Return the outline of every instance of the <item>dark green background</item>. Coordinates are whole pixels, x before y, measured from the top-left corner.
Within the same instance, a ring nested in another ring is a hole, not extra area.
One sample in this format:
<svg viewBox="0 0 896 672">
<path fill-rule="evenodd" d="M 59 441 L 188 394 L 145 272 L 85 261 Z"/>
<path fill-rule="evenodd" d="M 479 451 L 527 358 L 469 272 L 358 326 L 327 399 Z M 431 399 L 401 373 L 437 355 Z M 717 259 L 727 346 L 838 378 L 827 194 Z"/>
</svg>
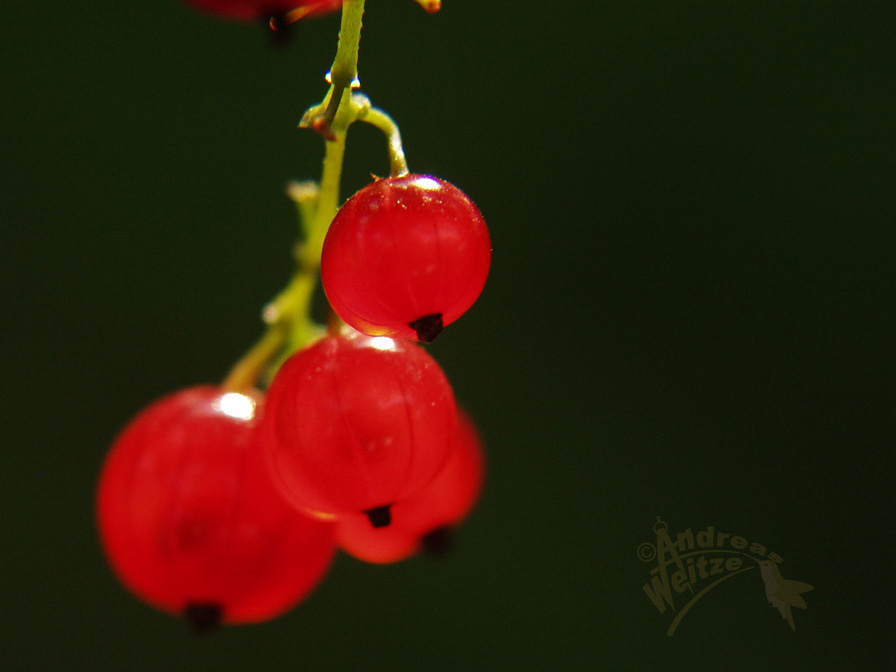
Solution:
<svg viewBox="0 0 896 672">
<path fill-rule="evenodd" d="M 113 579 L 98 548 L 92 517 L 93 488 L 103 456 L 116 432 L 139 408 L 171 390 L 218 379 L 260 333 L 259 309 L 287 280 L 296 220 L 282 189 L 287 179 L 319 175 L 321 139 L 295 128 L 302 111 L 322 97 L 339 25 L 335 17 L 305 23 L 290 46 L 272 50 L 263 29 L 210 19 L 172 0 L 8 3 L 0 29 L 2 68 L 0 214 L 2 229 L 2 616 L 0 666 L 5 670 L 296 670 L 865 669 L 893 656 L 892 511 L 883 494 L 892 485 L 894 340 L 894 34 L 893 3 L 620 2 L 528 3 L 451 0 L 433 17 L 408 0 L 369 0 L 360 58 L 363 89 L 401 125 L 412 171 L 434 173 L 460 185 L 480 205 L 493 234 L 493 270 L 481 301 L 431 347 L 486 436 L 490 474 L 485 495 L 446 562 L 418 559 L 383 568 L 341 558 L 308 602 L 280 620 L 197 638 L 181 622 L 135 602 Z M 659 515 L 676 531 L 710 526 L 757 541 L 783 556 L 782 574 L 814 585 L 793 633 L 766 600 L 758 571 L 730 580 L 698 602 L 674 635 L 641 590 L 649 569 L 635 554 Z M 349 139 L 346 194 L 388 169 L 382 138 L 369 128 L 354 127 Z"/>
</svg>

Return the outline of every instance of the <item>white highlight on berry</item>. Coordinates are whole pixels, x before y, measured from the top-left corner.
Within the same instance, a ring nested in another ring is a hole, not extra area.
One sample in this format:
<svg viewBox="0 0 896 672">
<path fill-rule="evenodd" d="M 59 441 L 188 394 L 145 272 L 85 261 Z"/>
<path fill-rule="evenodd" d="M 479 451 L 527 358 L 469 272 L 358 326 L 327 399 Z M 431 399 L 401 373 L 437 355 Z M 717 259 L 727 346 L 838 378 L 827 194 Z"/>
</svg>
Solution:
<svg viewBox="0 0 896 672">
<path fill-rule="evenodd" d="M 256 408 L 256 402 L 251 398 L 245 395 L 238 393 L 231 392 L 223 394 L 220 398 L 214 405 L 216 409 L 225 414 L 236 419 L 245 420 L 250 420 L 254 417 Z"/>
<path fill-rule="evenodd" d="M 389 337 L 381 336 L 372 337 L 369 342 L 370 347 L 382 351 L 396 352 L 397 348 L 395 341 Z"/>
<path fill-rule="evenodd" d="M 426 190 L 437 190 L 441 189 L 441 184 L 437 181 L 429 177 L 420 177 L 415 179 L 413 183 L 415 187 Z"/>
</svg>

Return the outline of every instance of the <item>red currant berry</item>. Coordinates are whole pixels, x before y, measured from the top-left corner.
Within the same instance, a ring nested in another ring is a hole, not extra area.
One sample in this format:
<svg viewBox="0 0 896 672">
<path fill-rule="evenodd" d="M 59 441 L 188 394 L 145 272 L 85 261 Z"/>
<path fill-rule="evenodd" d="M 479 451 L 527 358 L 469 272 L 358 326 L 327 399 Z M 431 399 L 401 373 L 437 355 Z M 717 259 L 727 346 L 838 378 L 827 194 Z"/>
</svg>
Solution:
<svg viewBox="0 0 896 672">
<path fill-rule="evenodd" d="M 456 411 L 452 388 L 435 360 L 418 345 L 382 337 L 369 337 L 357 334 L 327 337 L 291 356 L 278 371 L 269 389 L 263 420 L 263 437 L 274 479 L 295 505 L 316 514 L 331 515 L 349 512 L 364 512 L 375 527 L 391 524 L 390 506 L 414 492 L 435 476 L 446 460 L 455 431 Z"/>
<path fill-rule="evenodd" d="M 284 500 L 273 485 L 256 444 L 256 407 L 261 397 L 224 392 L 212 386 L 200 386 L 172 394 L 144 409 L 121 433 L 107 456 L 98 485 L 97 513 L 100 538 L 108 560 L 121 581 L 138 596 L 158 608 L 189 618 L 199 630 L 223 623 L 257 622 L 277 616 L 301 600 L 319 582 L 330 564 L 335 548 L 332 526 L 302 514 Z"/>
<path fill-rule="evenodd" d="M 266 18 L 272 15 L 281 15 L 300 7 L 308 9 L 306 16 L 317 16 L 336 11 L 342 7 L 342 0 L 184 0 L 189 4 L 211 13 L 237 20 L 253 20 Z"/>
<path fill-rule="evenodd" d="M 459 189 L 440 179 L 420 174 L 380 179 L 358 191 L 339 210 L 330 227 L 323 246 L 321 265 L 322 283 L 333 310 L 349 325 L 367 334 L 412 337 L 428 342 L 434 339 L 444 326 L 451 323 L 473 305 L 483 289 L 490 265 L 491 243 L 485 223 L 475 204 Z"/>
<path fill-rule="evenodd" d="M 395 521 L 391 526 L 381 529 L 373 528 L 364 515 L 353 513 L 340 515 L 336 523 L 337 541 L 342 549 L 357 558 L 373 563 L 390 563 L 405 559 L 431 544 L 445 544 L 450 531 L 468 515 L 480 493 L 484 476 L 484 456 L 479 434 L 467 415 L 459 411 L 457 433 L 448 460 L 438 475 L 418 492 L 395 503 L 391 510 Z M 431 550 L 442 550 L 442 545 Z"/>
</svg>

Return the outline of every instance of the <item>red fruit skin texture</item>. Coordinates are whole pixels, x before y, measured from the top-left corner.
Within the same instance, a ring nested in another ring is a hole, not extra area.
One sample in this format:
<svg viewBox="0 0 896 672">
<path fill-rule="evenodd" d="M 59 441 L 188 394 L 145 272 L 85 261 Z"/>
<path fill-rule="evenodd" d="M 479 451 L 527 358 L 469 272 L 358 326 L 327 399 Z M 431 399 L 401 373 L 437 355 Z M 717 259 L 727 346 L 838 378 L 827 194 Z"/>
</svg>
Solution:
<svg viewBox="0 0 896 672">
<path fill-rule="evenodd" d="M 269 468 L 285 495 L 298 507 L 321 517 L 388 506 L 421 488 L 437 474 L 447 458 L 456 427 L 456 408 L 451 385 L 434 359 L 420 347 L 410 342 L 357 334 L 328 336 L 291 356 L 280 369 L 269 387 L 262 427 Z"/>
<path fill-rule="evenodd" d="M 382 528 L 373 528 L 365 515 L 355 513 L 341 515 L 336 522 L 337 541 L 341 549 L 361 560 L 373 563 L 391 563 L 406 559 L 420 551 L 422 537 L 441 527 L 456 527 L 467 517 L 478 499 L 483 485 L 485 470 L 485 458 L 479 433 L 467 414 L 459 410 L 456 436 L 447 462 L 435 478 L 416 493 L 396 503 L 392 508 L 393 524 Z"/>
<path fill-rule="evenodd" d="M 334 556 L 333 526 L 297 512 L 274 488 L 255 441 L 256 417 L 232 417 L 223 391 L 209 385 L 176 392 L 146 408 L 120 434 L 107 457 L 98 483 L 97 512 L 99 535 L 107 558 L 122 583 L 148 604 L 180 616 L 190 604 L 216 605 L 222 609 L 222 623 L 258 622 L 278 616 L 302 600 L 322 579 Z M 260 405 L 262 399 L 257 394 L 250 398 Z"/>
<path fill-rule="evenodd" d="M 284 13 L 296 8 L 308 6 L 310 10 L 308 16 L 319 16 L 339 10 L 342 5 L 342 0 L 185 0 L 185 2 L 204 11 L 224 17 L 232 19 L 248 21 L 263 19 L 272 15 Z"/>
<path fill-rule="evenodd" d="M 408 324 L 427 315 L 441 314 L 443 324 L 448 325 L 469 309 L 480 295 L 485 284 L 491 262 L 491 242 L 484 219 L 475 204 L 458 188 L 438 178 L 413 174 L 380 179 L 361 189 L 341 207 L 330 227 L 322 250 L 321 273 L 323 287 L 334 311 L 347 323 L 363 333 L 417 339 L 417 334 Z"/>
</svg>

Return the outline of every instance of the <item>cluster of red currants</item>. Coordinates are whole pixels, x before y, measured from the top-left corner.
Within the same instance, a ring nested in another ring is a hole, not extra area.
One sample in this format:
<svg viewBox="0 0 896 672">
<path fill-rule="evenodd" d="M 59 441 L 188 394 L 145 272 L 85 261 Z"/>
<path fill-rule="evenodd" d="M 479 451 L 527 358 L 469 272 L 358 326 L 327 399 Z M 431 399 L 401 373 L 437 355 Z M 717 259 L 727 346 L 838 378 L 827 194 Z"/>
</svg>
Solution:
<svg viewBox="0 0 896 672">
<path fill-rule="evenodd" d="M 269 619 L 296 605 L 323 578 L 337 547 L 365 561 L 382 563 L 404 559 L 424 548 L 440 550 L 447 531 L 465 518 L 480 492 L 484 467 L 481 443 L 473 423 L 456 405 L 451 386 L 439 365 L 415 340 L 428 342 L 472 305 L 482 291 L 490 265 L 491 244 L 483 218 L 471 200 L 449 183 L 430 176 L 406 175 L 376 180 L 350 198 L 339 210 L 328 231 L 321 256 L 322 285 L 336 315 L 327 334 L 290 355 L 278 369 L 266 393 L 201 386 L 175 393 L 148 407 L 127 426 L 111 448 L 98 485 L 98 524 L 104 550 L 117 575 L 133 592 L 155 606 L 187 617 L 197 628 Z"/>
</svg>

